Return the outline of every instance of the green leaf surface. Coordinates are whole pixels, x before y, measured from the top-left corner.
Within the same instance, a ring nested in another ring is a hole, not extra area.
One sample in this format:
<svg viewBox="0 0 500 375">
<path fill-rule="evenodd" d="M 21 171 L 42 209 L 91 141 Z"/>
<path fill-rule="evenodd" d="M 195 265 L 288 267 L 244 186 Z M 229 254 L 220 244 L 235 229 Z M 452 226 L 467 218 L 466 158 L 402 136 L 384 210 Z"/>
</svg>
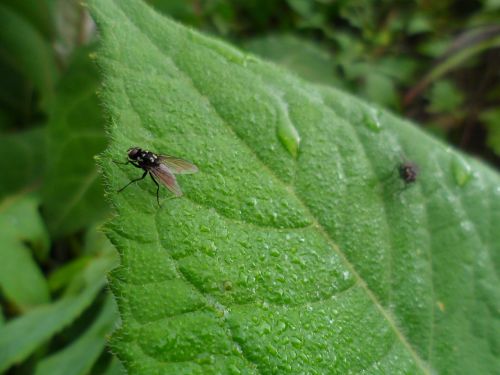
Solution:
<svg viewBox="0 0 500 375">
<path fill-rule="evenodd" d="M 89 55 L 90 49 L 84 49 L 75 56 L 73 63 L 66 75 L 62 78 L 54 105 L 51 112 L 51 120 L 48 127 L 47 162 L 47 174 L 43 192 L 44 210 L 51 233 L 57 236 L 67 234 L 82 228 L 91 223 L 104 217 L 108 209 L 103 197 L 103 191 L 93 157 L 104 149 L 105 143 L 102 111 L 99 105 L 96 93 L 99 81 L 95 65 L 90 59 Z"/>
<path fill-rule="evenodd" d="M 38 364 L 35 375 L 83 375 L 90 374 L 92 367 L 104 349 L 106 341 L 106 337 L 111 331 L 118 317 L 118 313 L 113 300 L 108 296 L 99 316 L 88 330 L 68 347 L 45 359 Z"/>
<path fill-rule="evenodd" d="M 48 285 L 42 272 L 33 257 L 32 248 L 37 249 L 42 254 L 48 251 L 48 234 L 38 211 L 39 199 L 32 195 L 21 194 L 4 199 L 0 205 L 0 289 L 5 298 L 21 311 L 25 311 L 43 303 L 47 303 L 50 299 Z M 32 244 L 30 248 L 27 244 Z"/>
<path fill-rule="evenodd" d="M 499 339 L 500 189 L 500 177 L 485 166 L 459 154 L 404 121 L 336 90 L 309 84 L 282 70 L 164 18 L 137 0 L 91 0 L 91 6 L 104 38 L 100 58 L 105 78 L 104 101 L 111 115 L 111 143 L 101 160 L 117 214 L 108 227 L 109 235 L 121 254 L 121 265 L 109 277 L 123 321 L 111 343 L 130 373 L 375 373 L 380 374 L 415 373 L 494 374 L 500 366 Z M 154 184 L 148 179 L 134 184 L 119 194 L 111 193 L 142 173 L 132 166 L 116 166 L 111 160 L 125 157 L 131 145 L 190 159 L 201 169 L 199 174 L 177 177 L 186 196 L 180 199 L 164 199 L 161 209 L 156 204 Z M 397 166 L 406 159 L 418 163 L 420 172 L 415 183 L 406 186 L 397 173 Z M 284 123 L 299 136 L 297 158 L 279 135 Z"/>
</svg>

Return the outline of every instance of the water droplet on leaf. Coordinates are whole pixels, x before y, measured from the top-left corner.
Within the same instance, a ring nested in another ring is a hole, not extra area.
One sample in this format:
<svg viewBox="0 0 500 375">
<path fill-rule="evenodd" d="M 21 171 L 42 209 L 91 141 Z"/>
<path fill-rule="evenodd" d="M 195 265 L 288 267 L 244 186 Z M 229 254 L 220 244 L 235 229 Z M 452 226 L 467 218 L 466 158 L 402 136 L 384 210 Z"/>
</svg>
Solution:
<svg viewBox="0 0 500 375">
<path fill-rule="evenodd" d="M 452 160 L 452 167 L 451 165 L 453 175 L 456 182 L 461 187 L 467 184 L 470 180 L 472 176 L 472 170 L 470 166 L 462 157 L 457 157 Z"/>
<path fill-rule="evenodd" d="M 380 121 L 380 111 L 377 109 L 370 107 L 365 111 L 364 116 L 364 123 L 369 129 L 373 131 L 378 132 L 382 129 L 382 125 Z"/>
<path fill-rule="evenodd" d="M 303 345 L 303 341 L 296 337 L 292 337 L 290 340 L 291 344 L 296 348 L 301 348 Z"/>
<path fill-rule="evenodd" d="M 226 280 L 223 284 L 224 290 L 229 291 L 233 289 L 233 286 L 231 281 Z"/>
<path fill-rule="evenodd" d="M 290 154 L 295 158 L 299 155 L 300 137 L 299 132 L 295 128 L 290 121 L 280 121 L 278 125 L 278 137 L 281 142 L 285 147 Z"/>
<path fill-rule="evenodd" d="M 291 155 L 296 159 L 298 155 L 301 138 L 297 130 L 291 121 L 288 115 L 288 111 L 285 107 L 280 114 L 278 119 L 277 134 L 279 139 L 283 145 Z"/>
</svg>

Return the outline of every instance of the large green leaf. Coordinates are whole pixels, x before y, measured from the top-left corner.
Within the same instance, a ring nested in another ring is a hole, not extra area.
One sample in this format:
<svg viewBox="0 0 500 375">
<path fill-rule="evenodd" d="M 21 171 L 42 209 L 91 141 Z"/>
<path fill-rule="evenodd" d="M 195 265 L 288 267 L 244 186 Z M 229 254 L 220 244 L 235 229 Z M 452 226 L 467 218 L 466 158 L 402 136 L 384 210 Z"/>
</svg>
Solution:
<svg viewBox="0 0 500 375">
<path fill-rule="evenodd" d="M 433 373 L 494 373 L 500 366 L 498 353 L 500 296 L 498 286 L 500 197 L 499 176 L 481 164 L 462 156 L 405 122 L 334 89 L 308 84 L 283 70 L 165 19 L 137 0 L 91 0 L 91 6 L 104 38 L 100 58 L 105 78 L 104 101 L 111 115 L 110 146 L 101 160 L 117 215 L 109 225 L 109 236 L 121 253 L 121 265 L 110 277 L 123 322 L 112 341 L 114 349 L 131 373 Z M 192 159 L 202 170 L 198 174 L 178 177 L 186 196 L 180 199 L 164 199 L 162 207 L 156 205 L 154 184 L 149 179 L 136 183 L 117 195 L 114 191 L 143 172 L 137 168 L 113 164 L 110 160 L 123 158 L 131 145 Z M 407 158 L 419 164 L 421 172 L 414 184 L 406 186 L 397 174 L 397 166 Z"/>
</svg>

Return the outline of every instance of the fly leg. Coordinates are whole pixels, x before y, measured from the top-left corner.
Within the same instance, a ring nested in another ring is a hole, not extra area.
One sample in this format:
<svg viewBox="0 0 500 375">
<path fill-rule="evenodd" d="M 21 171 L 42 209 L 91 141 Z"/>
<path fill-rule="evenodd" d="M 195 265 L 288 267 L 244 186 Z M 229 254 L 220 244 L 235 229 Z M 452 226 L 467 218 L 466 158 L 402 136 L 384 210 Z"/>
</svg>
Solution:
<svg viewBox="0 0 500 375">
<path fill-rule="evenodd" d="M 151 173 L 149 173 L 150 176 L 153 181 L 156 184 L 157 188 L 156 193 L 157 201 L 160 208 L 161 206 L 161 205 L 159 201 L 159 189 L 160 187 L 158 183 L 155 179 Z"/>
<path fill-rule="evenodd" d="M 135 162 L 131 161 L 132 160 L 128 160 L 125 162 L 120 162 L 115 160 L 111 160 L 116 164 L 123 165 L 131 164 L 138 168 L 143 168 L 140 165 Z"/>
<path fill-rule="evenodd" d="M 122 191 L 131 184 L 135 182 L 139 181 L 145 178 L 148 172 L 149 171 L 144 171 L 143 175 L 139 178 L 135 179 L 131 181 L 123 187 L 117 191 L 118 193 Z"/>
</svg>

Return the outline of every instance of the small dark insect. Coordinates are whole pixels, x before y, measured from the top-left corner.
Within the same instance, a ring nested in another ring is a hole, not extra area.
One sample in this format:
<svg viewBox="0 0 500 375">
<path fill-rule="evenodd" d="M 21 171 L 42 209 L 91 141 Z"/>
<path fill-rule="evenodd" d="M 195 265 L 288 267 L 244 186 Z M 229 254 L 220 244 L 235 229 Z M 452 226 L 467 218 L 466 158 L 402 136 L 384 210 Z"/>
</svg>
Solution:
<svg viewBox="0 0 500 375">
<path fill-rule="evenodd" d="M 160 205 L 159 198 L 159 185 L 155 177 L 169 189 L 174 195 L 178 197 L 182 196 L 182 192 L 176 180 L 175 174 L 189 174 L 198 172 L 198 168 L 194 164 L 182 159 L 167 155 L 159 155 L 149 151 L 143 150 L 138 147 L 128 148 L 128 160 L 124 163 L 114 162 L 120 164 L 131 164 L 138 168 L 142 168 L 144 172 L 142 176 L 131 181 L 122 188 L 117 191 L 120 192 L 133 183 L 144 179 L 148 173 L 158 188 L 156 192 L 158 205 Z"/>
<path fill-rule="evenodd" d="M 405 182 L 405 186 L 415 182 L 419 173 L 419 169 L 418 165 L 414 163 L 409 161 L 405 161 L 398 166 L 398 170 L 400 178 Z"/>
</svg>

